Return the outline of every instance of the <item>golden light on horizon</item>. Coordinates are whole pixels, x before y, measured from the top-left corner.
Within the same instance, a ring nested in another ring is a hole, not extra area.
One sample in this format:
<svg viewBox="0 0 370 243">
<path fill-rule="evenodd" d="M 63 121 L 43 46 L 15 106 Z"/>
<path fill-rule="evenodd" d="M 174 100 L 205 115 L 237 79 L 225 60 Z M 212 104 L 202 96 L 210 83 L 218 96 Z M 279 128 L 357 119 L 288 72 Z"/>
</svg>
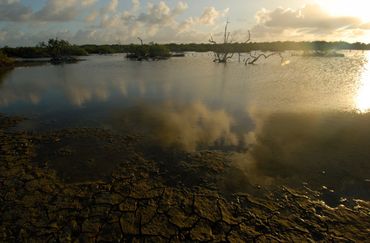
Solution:
<svg viewBox="0 0 370 243">
<path fill-rule="evenodd" d="M 362 113 L 365 113 L 370 111 L 370 53 L 368 53 L 367 56 L 367 64 L 366 62 L 362 75 L 361 73 L 360 81 L 360 85 L 357 92 L 355 99 L 355 106 L 358 111 Z"/>
</svg>

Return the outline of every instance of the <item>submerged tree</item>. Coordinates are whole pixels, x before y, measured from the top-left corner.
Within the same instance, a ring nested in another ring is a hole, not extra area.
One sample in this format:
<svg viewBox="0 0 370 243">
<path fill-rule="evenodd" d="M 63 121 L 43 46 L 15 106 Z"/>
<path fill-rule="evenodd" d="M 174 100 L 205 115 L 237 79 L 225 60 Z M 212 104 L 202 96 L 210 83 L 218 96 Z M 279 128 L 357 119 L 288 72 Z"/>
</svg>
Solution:
<svg viewBox="0 0 370 243">
<path fill-rule="evenodd" d="M 254 53 L 255 54 L 249 53 L 249 57 L 244 60 L 245 65 L 251 64 L 255 64 L 262 56 L 265 60 L 266 59 L 272 56 L 277 55 L 281 58 L 281 62 L 283 62 L 283 57 L 281 53 L 279 52 L 274 52 L 267 54 L 262 53 L 258 54 Z"/>
<path fill-rule="evenodd" d="M 228 30 L 228 24 L 231 22 L 227 21 L 225 25 L 223 37 L 223 41 L 221 44 L 216 42 L 213 38 L 213 36 L 210 37 L 209 42 L 214 45 L 213 51 L 214 55 L 214 62 L 223 63 L 225 63 L 234 56 L 235 52 L 233 49 L 233 44 L 238 44 L 237 42 L 233 42 L 231 35 L 231 34 Z M 281 53 L 274 52 L 269 54 L 265 54 L 263 53 L 257 54 L 256 51 L 253 55 L 250 51 L 246 53 L 248 53 L 249 57 L 247 57 L 244 61 L 245 64 L 254 64 L 262 57 L 266 59 L 274 55 L 279 55 L 282 59 L 282 57 Z M 241 44 L 246 44 L 250 42 L 251 38 L 251 34 L 249 30 L 248 31 L 248 39 Z M 239 63 L 241 60 L 241 54 L 242 53 L 238 52 L 239 56 Z"/>
<path fill-rule="evenodd" d="M 229 31 L 228 33 L 228 27 L 229 21 L 227 21 L 224 30 L 223 43 L 221 44 L 218 43 L 214 40 L 212 34 L 209 40 L 209 42 L 215 45 L 214 56 L 214 62 L 222 63 L 226 63 L 227 61 L 233 57 L 234 53 L 231 49 L 229 45 L 233 43 L 230 38 L 231 36 Z M 250 33 L 248 30 L 249 35 L 248 40 L 244 43 L 248 43 L 250 40 Z"/>
</svg>

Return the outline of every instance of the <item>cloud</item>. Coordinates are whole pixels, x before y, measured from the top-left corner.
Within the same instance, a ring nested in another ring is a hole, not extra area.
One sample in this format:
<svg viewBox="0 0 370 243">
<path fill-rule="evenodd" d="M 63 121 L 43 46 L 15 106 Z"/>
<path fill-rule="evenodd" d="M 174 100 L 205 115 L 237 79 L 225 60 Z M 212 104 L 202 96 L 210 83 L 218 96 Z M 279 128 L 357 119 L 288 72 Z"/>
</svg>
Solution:
<svg viewBox="0 0 370 243">
<path fill-rule="evenodd" d="M 221 12 L 216 10 L 214 7 L 207 7 L 199 18 L 199 22 L 203 24 L 206 24 L 211 25 L 215 24 L 215 20 L 219 17 L 225 14 Z M 227 9 L 223 11 L 226 12 L 228 12 L 228 9 Z"/>
<path fill-rule="evenodd" d="M 82 6 L 90 6 L 96 3 L 96 0 L 82 0 L 81 3 Z"/>
<path fill-rule="evenodd" d="M 32 13 L 32 9 L 29 8 L 21 4 L 20 1 L 16 0 L 1 0 L 0 3 L 0 20 L 3 21 L 23 21 L 29 19 Z"/>
<path fill-rule="evenodd" d="M 177 17 L 184 13 L 189 6 L 185 3 L 180 1 L 177 5 L 171 8 L 163 1 L 161 1 L 157 4 L 149 3 L 147 5 L 146 11 L 142 12 L 139 12 L 140 6 L 140 2 L 137 0 L 133 0 L 131 9 L 121 13 L 111 14 L 102 14 L 100 17 L 101 21 L 100 23 L 101 31 L 107 32 L 107 28 L 114 28 L 116 33 L 111 33 L 111 35 L 116 35 L 119 33 L 127 37 L 136 39 L 137 36 L 146 37 L 152 37 L 158 34 L 159 31 L 163 32 L 174 31 L 177 29 L 178 25 Z M 176 33 L 172 33 L 174 36 Z"/>
<path fill-rule="evenodd" d="M 252 32 L 259 37 L 289 37 L 306 38 L 310 36 L 317 38 L 317 36 L 324 37 L 336 37 L 342 34 L 346 34 L 350 31 L 362 29 L 363 30 L 368 29 L 368 25 L 361 20 L 360 18 L 348 16 L 333 16 L 323 10 L 319 5 L 313 4 L 308 4 L 299 9 L 281 8 L 277 8 L 274 10 L 270 10 L 262 9 L 256 13 L 256 18 L 257 24 L 252 28 Z"/>
<path fill-rule="evenodd" d="M 141 13 L 135 20 L 147 26 L 154 26 L 159 25 L 164 26 L 168 26 L 176 24 L 176 22 L 175 17 L 181 14 L 182 14 L 185 9 L 183 4 L 181 3 L 173 9 L 169 9 L 171 8 L 164 2 L 163 1 L 159 2 L 160 3 L 156 5 L 149 3 L 148 5 L 147 12 L 145 13 Z"/>
<path fill-rule="evenodd" d="M 66 0 L 62 1 L 56 0 L 49 0 L 43 8 L 35 13 L 33 18 L 35 19 L 33 20 L 44 21 L 69 21 L 75 19 L 78 15 L 78 6 L 79 6 L 81 2 L 76 0 Z"/>
<path fill-rule="evenodd" d="M 109 4 L 108 4 L 104 10 L 106 12 L 115 12 L 117 10 L 118 4 L 118 0 L 111 0 Z"/>
<path fill-rule="evenodd" d="M 98 18 L 99 14 L 97 11 L 94 11 L 92 12 L 88 15 L 85 17 L 86 22 L 93 22 Z"/>
<path fill-rule="evenodd" d="M 132 6 L 132 11 L 134 11 L 135 12 L 139 10 L 140 6 L 140 0 L 132 0 L 132 4 L 133 8 Z"/>
<path fill-rule="evenodd" d="M 160 1 L 156 3 L 149 3 L 143 7 L 140 0 L 132 0 L 130 9 L 119 9 L 119 0 L 99 1 L 106 4 L 99 8 L 96 0 L 67 0 L 63 1 L 55 0 L 47 0 L 40 10 L 33 10 L 25 6 L 21 1 L 15 0 L 10 0 L 6 1 L 2 0 L 0 3 L 0 19 L 11 22 L 1 29 L 1 33 L 0 43 L 6 45 L 33 45 L 43 40 L 41 38 L 48 39 L 57 35 L 57 29 L 46 28 L 46 24 L 53 22 L 54 26 L 61 23 L 68 34 L 58 35 L 61 38 L 67 38 L 71 42 L 79 44 L 87 43 L 116 43 L 118 40 L 124 42 L 136 42 L 138 35 L 145 40 L 157 42 L 191 42 L 204 41 L 209 33 L 205 31 L 202 27 L 211 25 L 215 27 L 218 19 L 226 14 L 229 9 L 219 10 L 212 6 L 206 7 L 202 13 L 198 16 L 192 16 L 185 20 L 181 17 L 189 8 L 188 3 L 184 1 L 178 1 L 175 5 L 170 5 L 165 1 Z M 64 24 L 72 21 L 80 23 L 75 26 L 81 26 L 79 30 L 71 30 L 70 24 Z M 12 33 L 16 33 L 17 39 L 11 36 Z M 32 32 L 25 30 L 26 29 L 32 29 Z M 15 29 L 10 31 L 9 27 Z"/>
<path fill-rule="evenodd" d="M 34 21 L 34 22 L 41 21 L 60 21 L 58 22 L 75 20 L 79 15 L 82 9 L 90 6 L 94 4 L 97 0 L 66 0 L 62 1 L 58 0 L 50 0 L 46 1 L 45 5 L 38 11 L 34 11 L 29 7 L 25 6 L 21 1 L 17 0 L 2 0 L 0 3 L 0 20 L 5 21 L 19 22 Z"/>
<path fill-rule="evenodd" d="M 257 23 L 267 25 L 265 26 L 272 27 L 295 28 L 316 28 L 335 29 L 345 27 L 349 27 L 358 26 L 362 23 L 360 19 L 355 17 L 339 16 L 331 16 L 327 13 L 322 10 L 319 5 L 306 5 L 301 9 L 297 10 L 278 8 L 272 11 L 264 10 L 257 12 Z"/>
<path fill-rule="evenodd" d="M 197 25 L 215 25 L 217 19 L 224 16 L 229 12 L 229 8 L 224 9 L 223 11 L 215 9 L 215 7 L 211 6 L 205 8 L 202 13 L 201 16 L 197 17 L 190 17 L 185 20 L 181 23 L 180 22 L 179 29 L 178 27 L 180 33 L 186 31 L 190 30 L 192 28 Z"/>
</svg>

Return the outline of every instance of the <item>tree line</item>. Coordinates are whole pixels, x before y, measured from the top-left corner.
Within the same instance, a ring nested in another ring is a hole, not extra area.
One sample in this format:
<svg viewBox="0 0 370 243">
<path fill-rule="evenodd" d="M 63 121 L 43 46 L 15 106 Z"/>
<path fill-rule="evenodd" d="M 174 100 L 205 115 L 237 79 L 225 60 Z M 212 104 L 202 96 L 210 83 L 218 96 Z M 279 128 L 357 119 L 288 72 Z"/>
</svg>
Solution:
<svg viewBox="0 0 370 243">
<path fill-rule="evenodd" d="M 159 45 L 155 44 L 157 49 L 163 48 L 167 49 L 171 52 L 217 52 L 222 45 L 222 49 L 230 53 L 238 53 L 249 52 L 257 50 L 262 51 L 266 51 L 279 52 L 288 50 L 297 51 L 312 51 L 341 50 L 370 50 L 370 44 L 358 42 L 354 43 L 350 43 L 342 41 L 333 42 L 319 41 L 314 41 L 310 42 L 306 41 L 299 42 L 289 41 L 277 41 L 273 42 L 250 42 L 221 44 L 207 43 L 188 43 L 184 44 L 172 43 Z M 141 48 L 145 48 L 138 44 L 127 44 L 99 45 L 92 44 L 84 45 L 73 45 L 63 40 L 51 39 L 46 43 L 43 42 L 33 47 L 10 47 L 6 46 L 1 48 L 1 52 L 10 57 L 25 58 L 44 58 L 48 57 L 52 58 L 57 52 L 62 52 L 63 55 L 74 56 L 82 56 L 92 54 L 130 53 L 134 50 L 137 52 Z M 53 48 L 55 45 L 59 48 Z"/>
</svg>

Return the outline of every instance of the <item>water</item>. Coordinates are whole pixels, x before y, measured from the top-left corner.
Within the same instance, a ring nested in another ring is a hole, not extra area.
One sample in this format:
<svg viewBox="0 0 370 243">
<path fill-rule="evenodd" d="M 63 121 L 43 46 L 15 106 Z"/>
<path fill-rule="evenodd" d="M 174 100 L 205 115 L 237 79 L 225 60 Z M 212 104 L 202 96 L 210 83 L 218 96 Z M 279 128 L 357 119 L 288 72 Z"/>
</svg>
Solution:
<svg viewBox="0 0 370 243">
<path fill-rule="evenodd" d="M 347 53 L 348 58 L 310 58 L 292 57 L 286 54 L 286 65 L 282 65 L 279 58 L 271 58 L 258 65 L 246 67 L 236 62 L 224 66 L 211 62 L 210 54 L 190 54 L 185 58 L 174 58 L 168 61 L 152 62 L 136 62 L 125 60 L 122 55 L 106 56 L 89 56 L 86 61 L 71 65 L 57 66 L 48 65 L 44 66 L 19 68 L 1 77 L 0 100 L 0 112 L 22 114 L 36 117 L 49 115 L 53 117 L 52 112 L 60 115 L 75 112 L 83 117 L 99 112 L 132 107 L 138 104 L 169 103 L 176 105 L 186 105 L 199 101 L 210 109 L 221 109 L 231 114 L 246 113 L 253 109 L 267 111 L 293 111 L 332 110 L 347 111 L 357 109 L 364 111 L 370 107 L 363 92 L 368 90 L 365 84 L 368 80 L 366 54 L 356 53 Z"/>
<path fill-rule="evenodd" d="M 323 58 L 291 56 L 287 52 L 283 62 L 276 56 L 255 65 L 245 66 L 234 60 L 226 65 L 213 63 L 211 53 L 195 54 L 189 53 L 186 57 L 154 62 L 139 62 L 126 60 L 123 55 L 91 56 L 81 63 L 58 66 L 47 65 L 35 67 L 17 68 L 0 76 L 0 113 L 25 116 L 30 119 L 21 125 L 28 130 L 40 131 L 69 127 L 102 127 L 117 132 L 138 131 L 152 137 L 156 143 L 168 147 L 175 146 L 185 151 L 192 152 L 206 148 L 235 151 L 235 163 L 245 172 L 252 183 L 272 184 L 278 181 L 284 183 L 301 183 L 307 181 L 318 186 L 322 184 L 329 185 L 346 193 L 369 198 L 370 158 L 370 114 L 370 74 L 369 52 L 346 52 L 346 58 Z"/>
</svg>

